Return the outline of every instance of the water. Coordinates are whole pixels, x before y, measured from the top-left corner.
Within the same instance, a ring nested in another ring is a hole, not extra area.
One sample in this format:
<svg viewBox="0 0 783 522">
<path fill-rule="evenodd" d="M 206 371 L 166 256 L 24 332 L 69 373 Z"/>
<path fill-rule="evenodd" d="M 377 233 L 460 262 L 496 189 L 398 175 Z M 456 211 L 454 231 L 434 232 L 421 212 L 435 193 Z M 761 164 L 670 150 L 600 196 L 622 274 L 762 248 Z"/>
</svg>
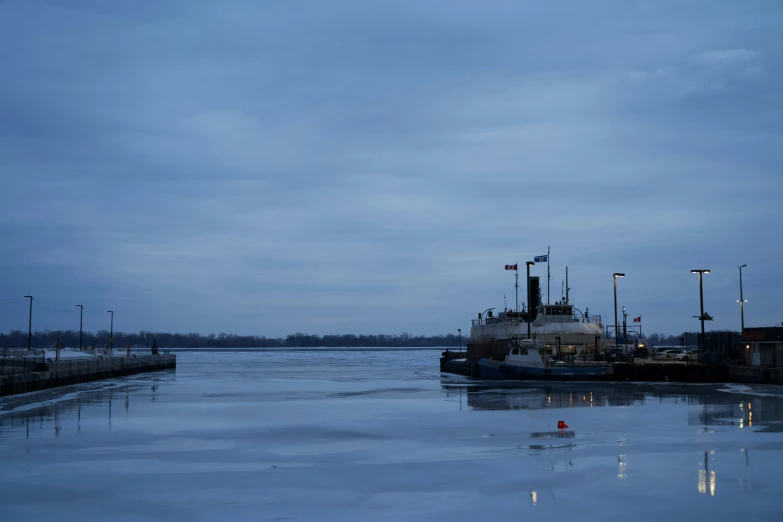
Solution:
<svg viewBox="0 0 783 522">
<path fill-rule="evenodd" d="M 334 520 L 338 521 L 475 520 L 728 520 L 750 516 L 754 521 L 783 519 L 783 388 L 699 385 L 524 384 L 510 389 L 455 377 L 442 380 L 438 370 L 439 351 L 361 352 L 179 353 L 177 372 L 162 372 L 0 399 L 0 520 L 153 521 Z M 568 429 L 557 430 L 557 420 L 566 421 Z"/>
</svg>

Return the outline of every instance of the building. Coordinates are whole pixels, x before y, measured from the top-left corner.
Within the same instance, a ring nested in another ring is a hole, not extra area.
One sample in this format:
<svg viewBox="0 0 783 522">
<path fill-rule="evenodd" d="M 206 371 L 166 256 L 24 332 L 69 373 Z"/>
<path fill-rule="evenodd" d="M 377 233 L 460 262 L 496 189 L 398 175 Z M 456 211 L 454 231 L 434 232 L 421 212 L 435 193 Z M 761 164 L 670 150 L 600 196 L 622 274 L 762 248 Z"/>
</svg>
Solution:
<svg viewBox="0 0 783 522">
<path fill-rule="evenodd" d="M 743 333 L 742 338 L 742 342 L 745 347 L 745 365 L 749 366 L 767 368 L 783 366 L 783 327 L 761 327 L 759 328 L 746 328 Z"/>
</svg>

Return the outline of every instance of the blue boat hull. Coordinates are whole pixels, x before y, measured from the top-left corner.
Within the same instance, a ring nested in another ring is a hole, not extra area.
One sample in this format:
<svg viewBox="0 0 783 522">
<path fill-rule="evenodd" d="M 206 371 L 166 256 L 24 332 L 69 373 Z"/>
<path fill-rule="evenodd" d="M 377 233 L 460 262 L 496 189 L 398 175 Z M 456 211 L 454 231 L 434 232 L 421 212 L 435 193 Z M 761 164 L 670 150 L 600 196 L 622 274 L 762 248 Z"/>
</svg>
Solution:
<svg viewBox="0 0 783 522">
<path fill-rule="evenodd" d="M 555 366 L 546 368 L 512 365 L 507 365 L 503 362 L 486 359 L 481 359 L 478 363 L 480 378 L 500 380 L 549 380 L 572 381 L 608 381 L 614 379 L 612 368 L 607 366 Z"/>
</svg>

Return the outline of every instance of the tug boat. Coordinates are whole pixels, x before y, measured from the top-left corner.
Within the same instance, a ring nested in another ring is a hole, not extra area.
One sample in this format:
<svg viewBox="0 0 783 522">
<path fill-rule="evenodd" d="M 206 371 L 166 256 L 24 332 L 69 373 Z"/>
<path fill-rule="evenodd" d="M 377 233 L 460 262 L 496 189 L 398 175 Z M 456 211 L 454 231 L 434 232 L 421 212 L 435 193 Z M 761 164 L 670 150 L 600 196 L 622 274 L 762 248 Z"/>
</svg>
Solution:
<svg viewBox="0 0 783 522">
<path fill-rule="evenodd" d="M 543 347 L 539 346 L 534 339 L 518 339 L 509 344 L 509 354 L 501 361 L 485 358 L 480 359 L 477 364 L 480 377 L 486 379 L 513 380 L 549 380 L 572 381 L 607 381 L 613 379 L 613 368 L 609 364 L 584 360 L 581 364 L 575 361 L 557 361 L 548 357 Z"/>
</svg>

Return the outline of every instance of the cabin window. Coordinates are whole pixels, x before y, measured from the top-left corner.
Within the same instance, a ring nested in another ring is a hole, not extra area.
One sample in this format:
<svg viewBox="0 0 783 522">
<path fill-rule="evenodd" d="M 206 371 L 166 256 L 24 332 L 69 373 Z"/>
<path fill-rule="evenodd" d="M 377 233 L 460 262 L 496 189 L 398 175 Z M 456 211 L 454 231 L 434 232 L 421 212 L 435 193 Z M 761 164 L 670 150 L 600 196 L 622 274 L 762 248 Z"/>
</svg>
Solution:
<svg viewBox="0 0 783 522">
<path fill-rule="evenodd" d="M 523 355 L 528 355 L 528 349 L 521 349 L 522 356 Z"/>
</svg>

